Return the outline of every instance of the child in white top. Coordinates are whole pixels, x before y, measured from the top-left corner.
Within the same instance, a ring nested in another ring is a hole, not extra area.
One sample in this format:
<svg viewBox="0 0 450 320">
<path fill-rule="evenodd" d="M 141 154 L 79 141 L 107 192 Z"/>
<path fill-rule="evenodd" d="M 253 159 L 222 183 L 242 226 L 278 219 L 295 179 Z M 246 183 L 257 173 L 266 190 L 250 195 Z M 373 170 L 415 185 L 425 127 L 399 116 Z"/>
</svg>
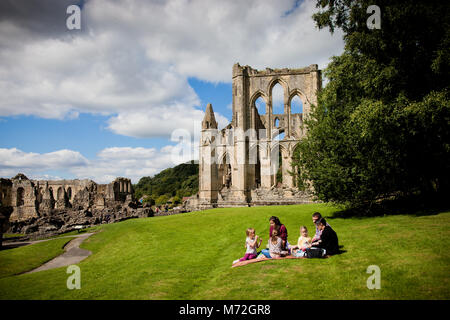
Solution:
<svg viewBox="0 0 450 320">
<path fill-rule="evenodd" d="M 272 236 L 269 240 L 268 242 L 269 252 L 271 258 L 277 258 L 281 257 L 282 249 L 282 240 L 279 236 L 278 237 L 279 233 L 278 229 L 274 228 L 272 232 Z"/>
<path fill-rule="evenodd" d="M 262 240 L 256 235 L 255 234 L 255 229 L 249 227 L 246 231 L 246 235 L 247 235 L 245 243 L 246 252 L 243 258 L 233 261 L 233 265 L 234 264 L 240 261 L 250 260 L 256 258 L 257 256 L 257 248 L 259 248 L 261 244 Z"/>
<path fill-rule="evenodd" d="M 300 238 L 299 236 L 297 245 L 290 246 L 293 255 L 297 257 L 303 257 L 305 253 L 306 249 L 310 247 L 312 241 L 310 237 L 308 237 L 308 231 L 306 226 L 302 226 L 300 229 Z"/>
</svg>

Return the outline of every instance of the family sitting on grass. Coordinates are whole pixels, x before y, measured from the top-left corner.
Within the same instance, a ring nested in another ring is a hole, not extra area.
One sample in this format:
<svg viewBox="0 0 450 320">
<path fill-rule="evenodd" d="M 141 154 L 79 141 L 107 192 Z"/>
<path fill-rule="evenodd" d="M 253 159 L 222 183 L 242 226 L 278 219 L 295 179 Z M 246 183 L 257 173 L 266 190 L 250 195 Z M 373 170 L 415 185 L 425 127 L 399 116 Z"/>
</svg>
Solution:
<svg viewBox="0 0 450 320">
<path fill-rule="evenodd" d="M 246 231 L 247 237 L 245 242 L 246 254 L 240 259 L 233 261 L 233 265 L 239 262 L 255 259 L 270 259 L 283 257 L 300 258 L 318 258 L 327 257 L 339 253 L 339 247 L 337 234 L 326 221 L 318 211 L 312 214 L 312 220 L 316 228 L 316 232 L 312 240 L 308 235 L 308 231 L 306 226 L 300 226 L 300 235 L 296 245 L 290 245 L 287 238 L 288 236 L 287 230 L 285 225 L 281 223 L 278 217 L 273 216 L 269 219 L 270 225 L 269 238 L 267 248 L 258 253 L 257 249 L 261 246 L 262 240 L 255 233 L 255 229 L 250 228 Z"/>
</svg>

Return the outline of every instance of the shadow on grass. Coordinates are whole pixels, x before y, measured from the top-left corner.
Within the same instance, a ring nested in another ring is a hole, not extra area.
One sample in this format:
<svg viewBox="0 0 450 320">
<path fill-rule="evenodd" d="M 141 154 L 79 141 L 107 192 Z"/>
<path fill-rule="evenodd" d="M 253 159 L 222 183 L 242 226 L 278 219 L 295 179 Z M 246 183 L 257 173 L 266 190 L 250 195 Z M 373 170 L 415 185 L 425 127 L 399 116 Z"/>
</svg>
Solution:
<svg viewBox="0 0 450 320">
<path fill-rule="evenodd" d="M 30 242 L 25 242 L 21 243 L 2 243 L 4 244 L 0 247 L 0 251 L 11 249 L 12 249 L 24 246 L 30 244 Z"/>
<path fill-rule="evenodd" d="M 340 255 L 346 253 L 347 251 L 348 250 L 343 250 L 344 246 L 345 245 L 339 245 L 339 252 L 335 255 Z"/>
<path fill-rule="evenodd" d="M 334 214 L 326 219 L 345 218 L 366 218 L 393 215 L 432 216 L 446 211 L 450 211 L 450 203 L 442 199 L 429 199 L 425 200 L 421 198 L 402 198 L 404 199 L 386 200 L 373 204 L 370 206 L 363 206 L 336 211 Z"/>
</svg>

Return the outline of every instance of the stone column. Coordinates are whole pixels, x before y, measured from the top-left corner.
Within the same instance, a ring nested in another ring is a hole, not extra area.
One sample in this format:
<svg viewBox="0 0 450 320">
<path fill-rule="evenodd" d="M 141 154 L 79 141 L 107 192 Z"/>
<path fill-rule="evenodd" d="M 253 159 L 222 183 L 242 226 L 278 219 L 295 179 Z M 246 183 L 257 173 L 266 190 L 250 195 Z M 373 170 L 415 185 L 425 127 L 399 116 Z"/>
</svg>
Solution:
<svg viewBox="0 0 450 320">
<path fill-rule="evenodd" d="M 260 155 L 261 177 L 261 188 L 266 189 L 270 189 L 272 185 L 271 162 L 271 157 L 270 142 L 267 140 L 260 140 L 260 146 L 259 151 Z"/>
<path fill-rule="evenodd" d="M 293 186 L 293 178 L 291 174 L 288 172 L 292 172 L 292 168 L 291 165 L 292 161 L 292 157 L 289 155 L 287 151 L 286 152 L 282 152 L 282 176 L 283 186 L 290 188 L 294 187 Z"/>
</svg>

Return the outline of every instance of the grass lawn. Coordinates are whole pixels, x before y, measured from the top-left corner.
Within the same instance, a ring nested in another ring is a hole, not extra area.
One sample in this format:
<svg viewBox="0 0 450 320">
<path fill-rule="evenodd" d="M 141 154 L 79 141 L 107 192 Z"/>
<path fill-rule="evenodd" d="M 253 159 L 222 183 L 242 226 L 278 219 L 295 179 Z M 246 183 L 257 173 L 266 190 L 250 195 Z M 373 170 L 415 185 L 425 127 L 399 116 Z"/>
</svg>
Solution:
<svg viewBox="0 0 450 320">
<path fill-rule="evenodd" d="M 299 235 L 299 227 L 306 224 L 312 236 L 314 232 L 311 215 L 314 211 L 319 211 L 326 217 L 331 216 L 338 209 L 322 204 L 288 206 L 217 209 L 178 215 L 129 220 L 114 224 L 102 225 L 99 232 L 86 240 L 81 247 L 90 250 L 94 253 L 79 264 L 81 271 L 81 290 L 68 290 L 66 286 L 67 276 L 66 267 L 36 273 L 1 277 L 0 282 L 0 299 L 450 299 L 450 211 L 428 216 L 401 215 L 369 218 L 335 218 L 328 221 L 338 235 L 340 243 L 346 252 L 328 259 L 297 259 L 261 262 L 231 269 L 231 262 L 244 254 L 245 229 L 253 226 L 259 235 L 263 237 L 263 247 L 268 242 L 269 216 L 276 214 L 287 227 L 290 242 L 295 243 Z M 369 275 L 366 271 L 369 265 L 378 265 L 381 270 L 381 290 L 369 290 L 366 285 Z M 0 266 L 8 255 L 13 255 L 15 249 L 2 252 L 5 256 L 0 256 Z"/>
<path fill-rule="evenodd" d="M 28 271 L 38 267 L 44 263 L 61 254 L 64 252 L 63 246 L 72 239 L 55 239 L 57 240 L 46 241 L 13 249 L 9 249 L 0 251 L 0 278 L 8 277 Z"/>
</svg>

